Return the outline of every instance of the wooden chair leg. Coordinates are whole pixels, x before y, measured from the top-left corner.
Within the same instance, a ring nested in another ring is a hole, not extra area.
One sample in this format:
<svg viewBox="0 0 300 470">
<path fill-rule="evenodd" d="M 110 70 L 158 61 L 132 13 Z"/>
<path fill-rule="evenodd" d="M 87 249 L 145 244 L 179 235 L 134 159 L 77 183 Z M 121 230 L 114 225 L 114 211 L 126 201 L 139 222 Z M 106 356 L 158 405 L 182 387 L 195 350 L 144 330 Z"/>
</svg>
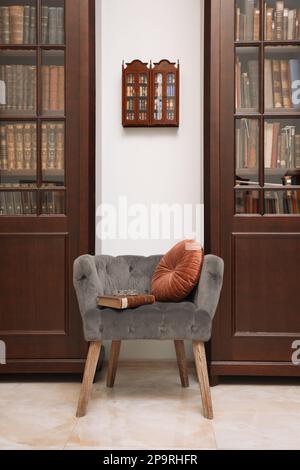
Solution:
<svg viewBox="0 0 300 470">
<path fill-rule="evenodd" d="M 206 359 L 205 346 L 203 342 L 193 342 L 193 350 L 195 359 L 197 374 L 199 382 L 202 400 L 205 418 L 209 419 L 213 419 L 213 409 L 209 381 L 207 365 Z"/>
<path fill-rule="evenodd" d="M 182 387 L 186 388 L 189 387 L 188 371 L 186 358 L 185 351 L 184 341 L 180 340 L 176 340 L 174 341 L 176 353 L 178 366 L 179 370 Z"/>
<path fill-rule="evenodd" d="M 91 342 L 89 348 L 81 389 L 80 394 L 76 416 L 79 418 L 85 416 L 88 403 L 93 383 L 94 378 L 101 349 L 101 342 Z"/>
<path fill-rule="evenodd" d="M 113 388 L 114 386 L 116 375 L 118 363 L 119 356 L 121 345 L 121 341 L 112 341 L 109 360 L 107 375 L 107 387 L 109 388 Z"/>
</svg>

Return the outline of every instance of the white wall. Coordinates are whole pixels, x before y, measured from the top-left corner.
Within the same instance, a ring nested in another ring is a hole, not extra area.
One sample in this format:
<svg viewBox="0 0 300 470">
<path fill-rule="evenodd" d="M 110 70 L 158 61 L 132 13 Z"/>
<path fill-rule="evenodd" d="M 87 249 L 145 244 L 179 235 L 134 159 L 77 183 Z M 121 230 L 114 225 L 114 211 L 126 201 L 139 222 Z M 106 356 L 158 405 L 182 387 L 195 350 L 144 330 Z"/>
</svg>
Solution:
<svg viewBox="0 0 300 470">
<path fill-rule="evenodd" d="M 203 198 L 202 137 L 203 39 L 203 1 L 195 0 L 96 0 L 97 62 L 97 204 L 106 203 L 117 205 L 119 196 L 126 196 L 129 204 L 145 204 L 148 208 L 152 203 L 175 204 L 199 204 Z M 181 120 L 179 129 L 123 129 L 121 122 L 121 69 L 122 61 L 129 62 L 137 58 L 147 62 L 151 60 L 155 62 L 165 58 L 174 61 L 180 60 L 181 70 Z M 114 255 L 125 254 L 147 255 L 163 253 L 175 243 L 174 237 L 168 240 L 97 240 L 96 252 Z M 127 343 L 122 350 L 122 358 L 165 358 L 174 357 L 173 346 L 167 343 L 157 345 L 141 343 Z M 202 229 L 199 238 L 204 238 Z"/>
</svg>

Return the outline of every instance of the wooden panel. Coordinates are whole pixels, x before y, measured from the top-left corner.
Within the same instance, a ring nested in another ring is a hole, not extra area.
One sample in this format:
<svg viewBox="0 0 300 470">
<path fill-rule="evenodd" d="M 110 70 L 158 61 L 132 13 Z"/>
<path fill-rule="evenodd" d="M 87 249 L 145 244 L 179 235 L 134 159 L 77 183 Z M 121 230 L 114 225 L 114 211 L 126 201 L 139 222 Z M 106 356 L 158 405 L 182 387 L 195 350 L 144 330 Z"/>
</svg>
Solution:
<svg viewBox="0 0 300 470">
<path fill-rule="evenodd" d="M 268 335 L 283 335 L 287 333 L 300 337 L 300 298 L 297 294 L 299 286 L 299 279 L 298 266 L 300 266 L 300 234 L 261 234 L 233 234 L 232 264 L 233 269 L 232 286 L 234 299 L 233 304 L 233 320 L 234 334 L 247 336 L 252 334 L 254 336 L 260 335 L 264 332 Z"/>
<path fill-rule="evenodd" d="M 67 325 L 66 316 L 66 304 L 65 293 L 67 284 L 66 279 L 67 275 L 66 258 L 67 248 L 66 243 L 67 239 L 65 235 L 36 235 L 28 234 L 24 235 L 2 234 L 0 238 L 0 257 L 2 265 L 0 272 L 0 293 L 1 301 L 0 334 L 4 335 L 65 334 Z"/>
</svg>

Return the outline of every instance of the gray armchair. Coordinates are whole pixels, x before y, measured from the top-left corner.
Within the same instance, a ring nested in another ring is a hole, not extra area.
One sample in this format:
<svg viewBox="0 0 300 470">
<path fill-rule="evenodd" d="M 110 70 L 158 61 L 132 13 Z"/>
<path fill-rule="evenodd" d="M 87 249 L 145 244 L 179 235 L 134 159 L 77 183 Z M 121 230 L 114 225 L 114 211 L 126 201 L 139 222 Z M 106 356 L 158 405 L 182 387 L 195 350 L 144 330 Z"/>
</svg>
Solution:
<svg viewBox="0 0 300 470">
<path fill-rule="evenodd" d="M 96 299 L 98 295 L 110 295 L 116 290 L 134 289 L 143 293 L 150 293 L 152 276 L 162 256 L 153 256 L 148 258 L 131 256 L 123 256 L 114 258 L 109 256 L 99 256 L 95 257 L 88 255 L 76 259 L 74 266 L 74 286 L 76 291 L 83 322 L 83 328 L 86 341 L 90 343 L 89 349 L 77 411 L 77 418 L 85 415 L 101 348 L 101 342 L 105 340 L 112 340 L 108 369 L 107 382 L 107 387 L 114 387 L 118 360 L 122 340 L 174 340 L 181 381 L 183 388 L 189 386 L 184 346 L 184 340 L 192 340 L 196 366 L 200 387 L 205 418 L 212 419 L 213 415 L 204 343 L 210 340 L 213 320 L 217 307 L 222 287 L 224 266 L 223 262 L 220 258 L 210 255 L 205 257 L 204 264 L 198 287 L 194 291 L 185 301 L 178 303 L 156 303 L 122 311 L 115 310 L 108 308 L 97 308 Z"/>
</svg>

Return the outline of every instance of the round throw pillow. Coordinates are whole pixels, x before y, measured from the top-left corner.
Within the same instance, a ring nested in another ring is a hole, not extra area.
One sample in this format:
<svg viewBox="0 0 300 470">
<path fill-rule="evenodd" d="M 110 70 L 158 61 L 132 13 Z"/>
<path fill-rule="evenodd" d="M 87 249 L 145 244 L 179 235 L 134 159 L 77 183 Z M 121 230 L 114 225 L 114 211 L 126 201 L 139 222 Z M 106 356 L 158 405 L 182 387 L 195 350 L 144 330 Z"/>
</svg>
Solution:
<svg viewBox="0 0 300 470">
<path fill-rule="evenodd" d="M 154 273 L 152 280 L 152 293 L 155 297 L 157 301 L 169 301 L 178 302 L 186 298 L 197 284 L 200 278 L 204 257 L 203 249 L 196 241 L 187 240 L 177 244 L 162 258 Z"/>
</svg>

